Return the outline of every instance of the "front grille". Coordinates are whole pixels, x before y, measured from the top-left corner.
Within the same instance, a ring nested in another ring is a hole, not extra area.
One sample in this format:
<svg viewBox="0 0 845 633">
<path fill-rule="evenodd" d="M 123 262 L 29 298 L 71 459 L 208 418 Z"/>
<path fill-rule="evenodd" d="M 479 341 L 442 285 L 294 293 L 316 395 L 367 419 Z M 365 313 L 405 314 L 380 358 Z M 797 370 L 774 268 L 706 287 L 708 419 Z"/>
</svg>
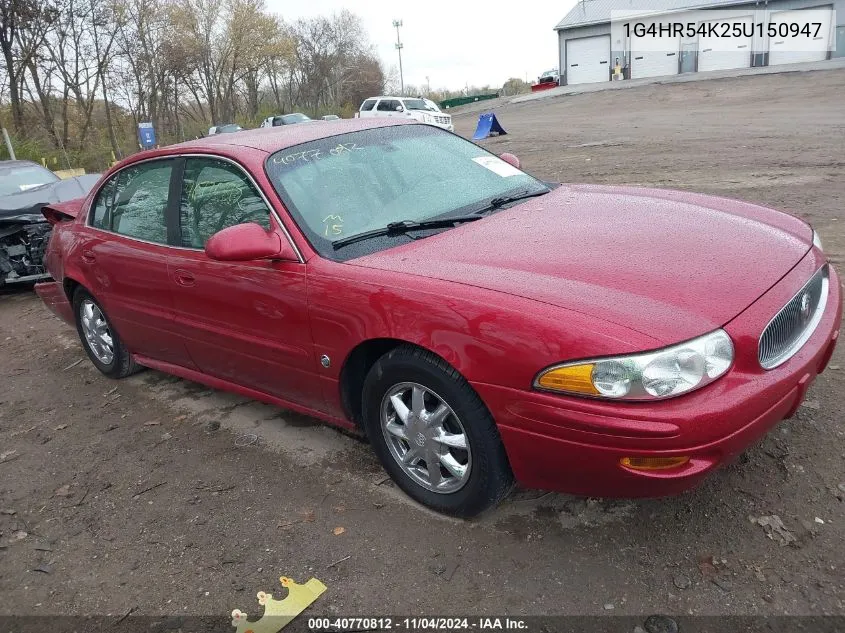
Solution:
<svg viewBox="0 0 845 633">
<path fill-rule="evenodd" d="M 766 369 L 771 369 L 783 363 L 795 354 L 810 337 L 820 321 L 825 310 L 829 288 L 829 266 L 825 264 L 778 313 L 765 328 L 759 340 L 758 356 L 761 366 Z"/>
<path fill-rule="evenodd" d="M 446 116 L 436 116 L 434 117 L 436 121 L 436 122 L 442 124 L 446 124 L 450 123 L 450 117 Z"/>
</svg>

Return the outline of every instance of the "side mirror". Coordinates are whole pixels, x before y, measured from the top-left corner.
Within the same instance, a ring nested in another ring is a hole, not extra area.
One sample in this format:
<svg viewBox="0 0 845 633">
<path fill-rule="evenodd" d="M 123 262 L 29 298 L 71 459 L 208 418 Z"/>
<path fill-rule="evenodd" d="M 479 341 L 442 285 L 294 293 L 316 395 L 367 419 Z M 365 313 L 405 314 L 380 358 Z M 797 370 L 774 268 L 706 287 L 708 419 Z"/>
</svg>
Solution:
<svg viewBox="0 0 845 633">
<path fill-rule="evenodd" d="M 399 112 L 405 111 L 404 110 L 403 106 L 399 105 L 394 109 Z"/>
<path fill-rule="evenodd" d="M 503 160 L 518 169 L 520 168 L 520 161 L 516 155 L 506 152 L 501 154 L 500 157 Z"/>
<path fill-rule="evenodd" d="M 211 236 L 206 243 L 204 251 L 209 258 L 220 261 L 250 261 L 260 259 L 278 259 L 296 261 L 296 257 L 287 241 L 283 241 L 277 233 L 267 231 L 257 223 L 244 223 L 225 228 Z"/>
</svg>

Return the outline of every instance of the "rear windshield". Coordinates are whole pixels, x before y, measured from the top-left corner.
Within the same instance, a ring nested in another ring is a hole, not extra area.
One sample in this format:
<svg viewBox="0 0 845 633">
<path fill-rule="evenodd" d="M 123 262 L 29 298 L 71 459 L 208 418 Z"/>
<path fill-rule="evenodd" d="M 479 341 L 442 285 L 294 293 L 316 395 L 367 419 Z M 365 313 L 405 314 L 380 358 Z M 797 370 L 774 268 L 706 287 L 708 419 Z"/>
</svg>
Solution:
<svg viewBox="0 0 845 633">
<path fill-rule="evenodd" d="M 372 110 L 375 105 L 376 101 L 375 99 L 371 99 L 363 102 L 361 106 L 360 111 L 367 111 Z"/>
</svg>

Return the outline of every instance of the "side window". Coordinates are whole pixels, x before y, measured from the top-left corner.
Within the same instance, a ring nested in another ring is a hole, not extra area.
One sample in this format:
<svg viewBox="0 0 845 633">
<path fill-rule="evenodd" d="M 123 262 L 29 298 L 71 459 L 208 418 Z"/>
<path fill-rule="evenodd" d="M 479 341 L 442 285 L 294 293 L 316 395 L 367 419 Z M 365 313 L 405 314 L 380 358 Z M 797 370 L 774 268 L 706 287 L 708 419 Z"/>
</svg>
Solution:
<svg viewBox="0 0 845 633">
<path fill-rule="evenodd" d="M 377 100 L 365 100 L 362 105 L 360 109 L 360 111 L 371 111 L 375 105 L 376 101 Z"/>
<path fill-rule="evenodd" d="M 377 108 L 378 111 L 394 111 L 399 104 L 399 102 L 395 100 L 381 100 L 378 105 Z"/>
<path fill-rule="evenodd" d="M 108 181 L 99 192 L 94 208 L 92 226 L 130 237 L 161 244 L 167 244 L 167 233 L 165 215 L 168 202 L 172 160 L 145 162 L 122 170 Z"/>
<path fill-rule="evenodd" d="M 266 230 L 270 229 L 270 211 L 255 188 L 240 168 L 227 162 L 211 158 L 186 158 L 180 206 L 181 245 L 186 247 L 203 248 L 209 237 L 225 228 L 239 224 L 251 222 L 259 224 Z"/>
<path fill-rule="evenodd" d="M 102 187 L 94 204 L 93 210 L 93 214 L 90 220 L 90 225 L 96 228 L 107 230 L 111 230 L 111 212 L 114 206 L 115 194 L 117 190 L 117 185 L 120 175 L 119 173 L 114 176 Z"/>
</svg>

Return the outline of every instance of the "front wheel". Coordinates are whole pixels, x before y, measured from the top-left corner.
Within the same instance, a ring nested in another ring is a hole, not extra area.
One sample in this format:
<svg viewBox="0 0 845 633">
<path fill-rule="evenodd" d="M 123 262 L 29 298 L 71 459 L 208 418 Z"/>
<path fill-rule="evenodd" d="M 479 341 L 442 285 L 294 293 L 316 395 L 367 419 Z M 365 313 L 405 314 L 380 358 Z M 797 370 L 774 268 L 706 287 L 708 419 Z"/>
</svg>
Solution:
<svg viewBox="0 0 845 633">
<path fill-rule="evenodd" d="M 438 511 L 462 517 L 471 517 L 498 503 L 513 486 L 513 477 L 495 423 L 486 407 L 472 388 L 458 372 L 432 353 L 412 346 L 401 346 L 389 352 L 375 363 L 365 381 L 363 395 L 365 429 L 382 464 L 400 488 L 417 501 Z"/>
<path fill-rule="evenodd" d="M 78 334 L 85 350 L 93 364 L 104 374 L 112 378 L 123 378 L 139 371 L 141 367 L 136 364 L 115 330 L 111 325 L 98 301 L 86 290 L 80 287 L 75 292 L 73 298 L 73 306 Z"/>
</svg>

